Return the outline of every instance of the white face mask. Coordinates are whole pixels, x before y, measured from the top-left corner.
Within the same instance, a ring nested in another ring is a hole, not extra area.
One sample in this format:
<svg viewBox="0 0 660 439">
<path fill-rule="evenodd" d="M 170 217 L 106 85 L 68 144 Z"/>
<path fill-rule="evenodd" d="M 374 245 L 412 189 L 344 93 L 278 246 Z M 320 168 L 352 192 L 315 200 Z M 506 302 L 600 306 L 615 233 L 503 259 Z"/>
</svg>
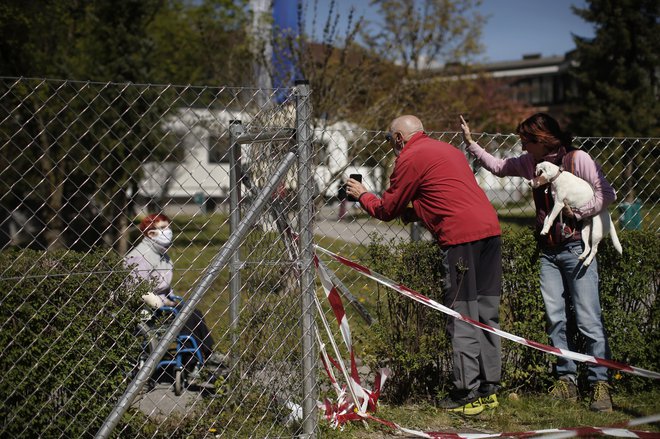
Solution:
<svg viewBox="0 0 660 439">
<path fill-rule="evenodd" d="M 150 236 L 150 239 L 161 247 L 166 248 L 170 247 L 172 245 L 173 237 L 173 233 L 172 229 L 168 227 L 164 229 L 152 229 L 155 233 L 154 236 Z"/>
</svg>

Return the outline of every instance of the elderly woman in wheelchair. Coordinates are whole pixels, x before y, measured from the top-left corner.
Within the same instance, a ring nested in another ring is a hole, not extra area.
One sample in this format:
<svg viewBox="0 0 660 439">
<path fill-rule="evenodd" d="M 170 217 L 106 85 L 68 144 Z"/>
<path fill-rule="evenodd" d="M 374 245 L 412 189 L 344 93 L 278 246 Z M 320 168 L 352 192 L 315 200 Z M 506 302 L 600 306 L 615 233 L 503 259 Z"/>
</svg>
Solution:
<svg viewBox="0 0 660 439">
<path fill-rule="evenodd" d="M 196 337 L 184 328 L 177 336 L 175 341 L 171 345 L 166 354 L 159 362 L 153 378 L 152 384 L 165 374 L 173 377 L 174 391 L 175 395 L 181 395 L 186 385 L 192 385 L 205 389 L 213 388 L 217 370 L 211 370 L 209 378 L 203 381 L 201 371 L 204 364 L 209 364 L 208 359 L 206 363 L 202 353 L 201 344 Z M 174 306 L 166 305 L 161 306 L 150 312 L 145 309 L 136 334 L 141 338 L 142 348 L 138 368 L 142 366 L 149 356 L 155 349 L 160 339 L 167 331 L 179 312 L 177 308 L 184 300 L 178 296 L 170 295 L 170 299 L 174 302 Z"/>
<path fill-rule="evenodd" d="M 148 281 L 154 285 L 154 291 L 142 296 L 143 301 L 153 309 L 152 313 L 147 312 L 139 326 L 138 333 L 145 340 L 143 355 L 150 353 L 155 347 L 160 336 L 165 333 L 178 314 L 183 302 L 182 298 L 172 293 L 171 284 L 173 273 L 173 264 L 167 252 L 172 243 L 171 220 L 163 214 L 153 214 L 144 218 L 139 225 L 143 238 L 125 257 L 125 264 L 131 268 L 135 280 Z M 214 343 L 203 316 L 199 309 L 194 309 L 176 340 L 176 346 L 172 346 L 170 358 L 161 360 L 158 367 L 165 369 L 173 367 L 175 372 L 175 393 L 181 393 L 185 381 L 195 381 L 203 365 L 213 369 L 220 369 L 225 362 L 224 356 L 213 352 Z M 210 382 L 207 387 L 214 383 Z"/>
</svg>

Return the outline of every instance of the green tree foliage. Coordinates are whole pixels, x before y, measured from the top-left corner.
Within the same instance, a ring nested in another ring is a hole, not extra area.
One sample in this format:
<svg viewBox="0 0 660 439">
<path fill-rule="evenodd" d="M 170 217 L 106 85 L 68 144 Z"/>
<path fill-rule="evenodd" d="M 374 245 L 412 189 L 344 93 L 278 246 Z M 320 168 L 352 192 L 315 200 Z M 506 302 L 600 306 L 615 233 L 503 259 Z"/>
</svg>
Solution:
<svg viewBox="0 0 660 439">
<path fill-rule="evenodd" d="M 639 137 L 660 135 L 658 90 L 660 77 L 660 3 L 656 0 L 589 0 L 586 9 L 573 8 L 575 13 L 595 26 L 595 37 L 591 39 L 574 36 L 576 47 L 576 65 L 571 71 L 577 83 L 577 94 L 574 104 L 576 110 L 571 115 L 572 129 L 577 136 L 630 136 Z"/>
<path fill-rule="evenodd" d="M 137 81 L 144 78 L 151 68 L 144 63 L 148 60 L 147 54 L 150 46 L 146 37 L 146 26 L 160 9 L 162 2 L 158 0 L 133 0 L 118 2 L 108 0 L 80 1 L 67 1 L 59 0 L 50 2 L 9 0 L 3 3 L 0 16 L 1 56 L 0 74 L 4 76 L 22 76 L 60 78 L 102 81 Z"/>
<path fill-rule="evenodd" d="M 382 15 L 384 25 L 381 32 L 367 39 L 382 58 L 403 66 L 405 77 L 409 73 L 419 72 L 428 68 L 434 63 L 466 59 L 482 51 L 479 41 L 485 18 L 475 11 L 481 0 L 372 0 L 372 5 L 377 5 Z"/>
<path fill-rule="evenodd" d="M 133 0 L 118 2 L 112 0 L 31 2 L 11 0 L 0 4 L 0 77 L 64 78 L 68 81 L 7 80 L 0 82 L 0 93 L 3 97 L 1 140 L 4 189 L 0 204 L 5 212 L 21 206 L 31 212 L 41 231 L 31 245 L 40 248 L 84 247 L 98 242 L 103 234 L 123 252 L 126 248 L 125 233 L 130 221 L 128 189 L 135 187 L 141 164 L 147 160 L 164 160 L 171 154 L 176 154 L 175 147 L 163 131 L 162 124 L 168 113 L 183 105 L 210 105 L 212 99 L 200 103 L 196 94 L 181 95 L 164 88 L 121 84 L 154 82 L 169 83 L 238 84 L 245 79 L 246 66 L 250 65 L 245 36 L 245 3 L 226 0 L 207 0 L 200 2 L 149 0 Z M 84 216 L 90 217 L 78 229 L 95 236 L 81 241 L 79 231 L 72 231 L 71 222 Z M 103 206 L 103 212 L 93 212 L 95 206 Z"/>
<path fill-rule="evenodd" d="M 4 81 L 0 85 L 4 100 L 3 112 L 11 112 L 11 117 L 3 116 L 2 152 L 12 158 L 11 167 L 21 171 L 3 196 L 3 204 L 32 202 L 40 207 L 34 213 L 43 225 L 39 246 L 53 249 L 67 246 L 63 236 L 68 224 L 64 213 L 73 198 L 91 198 L 96 190 L 107 198 L 95 200 L 107 205 L 105 214 L 112 226 L 109 230 L 113 243 L 127 226 L 127 185 L 142 161 L 160 145 L 158 129 L 160 101 L 147 90 L 114 86 L 100 87 L 75 80 L 134 82 L 148 78 L 153 66 L 149 53 L 151 45 L 145 29 L 163 5 L 160 0 L 114 2 L 109 0 L 95 0 L 90 2 L 55 1 L 51 2 L 4 2 L 0 27 L 1 43 L 3 61 L 0 75 L 74 79 L 75 82 L 31 81 Z M 88 202 L 68 210 L 89 212 L 92 208 Z M 94 187 L 91 192 L 86 190 L 87 185 Z"/>
<path fill-rule="evenodd" d="M 247 0 L 204 0 L 200 2 L 194 2 L 183 0 L 168 0 L 146 29 L 153 45 L 149 55 L 156 67 L 150 77 L 150 81 L 160 83 L 246 86 L 246 78 L 252 77 L 252 56 L 250 52 L 249 15 L 246 11 Z"/>
<path fill-rule="evenodd" d="M 372 54 L 384 65 L 385 74 L 379 77 L 379 90 L 372 95 L 366 111 L 361 109 L 364 118 L 368 118 L 370 127 L 385 128 L 394 116 L 407 113 L 416 114 L 422 119 L 427 130 L 458 130 L 458 114 L 464 114 L 474 120 L 480 130 L 488 129 L 497 132 L 511 131 L 522 116 L 525 107 L 508 96 L 505 85 L 492 78 L 482 77 L 469 68 L 483 50 L 481 43 L 481 30 L 487 19 L 478 12 L 479 0 L 373 0 L 371 4 L 379 8 L 383 25 L 379 32 L 363 33 L 363 38 Z"/>
</svg>

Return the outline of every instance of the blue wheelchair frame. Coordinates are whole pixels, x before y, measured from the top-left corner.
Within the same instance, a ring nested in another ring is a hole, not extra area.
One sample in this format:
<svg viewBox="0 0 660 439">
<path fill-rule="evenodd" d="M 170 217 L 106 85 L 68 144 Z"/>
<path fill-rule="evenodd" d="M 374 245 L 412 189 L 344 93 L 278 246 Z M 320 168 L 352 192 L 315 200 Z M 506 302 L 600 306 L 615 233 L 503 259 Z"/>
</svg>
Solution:
<svg viewBox="0 0 660 439">
<path fill-rule="evenodd" d="M 204 361 L 198 340 L 191 334 L 178 334 L 176 338 L 176 352 L 169 358 L 160 360 L 154 372 L 155 377 L 158 370 L 165 370 L 171 367 L 174 369 L 174 392 L 178 397 L 182 392 L 188 377 L 188 373 L 201 370 Z M 149 321 L 153 320 L 157 322 L 158 318 L 169 314 L 176 319 L 180 311 L 176 307 L 170 306 L 163 306 L 154 310 Z M 147 323 L 148 331 L 155 331 L 159 338 L 162 334 L 162 329 L 165 325 L 159 328 L 153 321 L 151 324 Z M 183 298 L 175 295 L 168 295 L 169 298 L 178 303 L 183 302 Z M 143 351 L 147 353 L 147 346 L 150 345 L 148 349 L 153 349 L 151 342 L 147 341 L 143 343 Z M 192 370 L 189 370 L 191 364 L 193 364 Z M 197 360 L 193 363 L 190 358 Z"/>
<path fill-rule="evenodd" d="M 204 362 L 199 344 L 194 336 L 190 334 L 178 334 L 176 340 L 176 353 L 173 359 L 165 360 L 161 360 L 158 364 L 158 368 L 166 368 L 170 366 L 174 366 L 176 370 L 182 370 L 184 365 L 183 360 L 183 354 L 192 354 L 201 366 Z M 159 308 L 154 312 L 158 313 L 171 312 L 175 317 L 178 316 L 179 311 L 174 307 L 164 306 Z"/>
</svg>

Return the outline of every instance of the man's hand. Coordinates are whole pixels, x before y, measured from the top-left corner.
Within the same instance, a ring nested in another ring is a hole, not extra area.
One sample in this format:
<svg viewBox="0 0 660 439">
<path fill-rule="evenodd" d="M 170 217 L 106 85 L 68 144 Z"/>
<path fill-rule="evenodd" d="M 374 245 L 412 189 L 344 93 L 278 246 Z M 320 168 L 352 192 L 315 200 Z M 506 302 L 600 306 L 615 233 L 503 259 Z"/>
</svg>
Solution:
<svg viewBox="0 0 660 439">
<path fill-rule="evenodd" d="M 412 222 L 420 221 L 418 220 L 421 219 L 417 216 L 413 208 L 411 207 L 406 207 L 402 213 L 400 217 L 404 224 L 406 225 Z"/>
<path fill-rule="evenodd" d="M 365 187 L 362 183 L 356 180 L 349 178 L 346 184 L 346 188 L 347 194 L 352 196 L 354 199 L 358 200 L 362 194 L 368 192 Z"/>
<path fill-rule="evenodd" d="M 462 115 L 460 115 L 461 125 L 461 129 L 463 133 L 463 138 L 466 145 L 469 145 L 472 141 L 472 139 L 470 129 L 467 123 L 464 119 Z"/>
</svg>

